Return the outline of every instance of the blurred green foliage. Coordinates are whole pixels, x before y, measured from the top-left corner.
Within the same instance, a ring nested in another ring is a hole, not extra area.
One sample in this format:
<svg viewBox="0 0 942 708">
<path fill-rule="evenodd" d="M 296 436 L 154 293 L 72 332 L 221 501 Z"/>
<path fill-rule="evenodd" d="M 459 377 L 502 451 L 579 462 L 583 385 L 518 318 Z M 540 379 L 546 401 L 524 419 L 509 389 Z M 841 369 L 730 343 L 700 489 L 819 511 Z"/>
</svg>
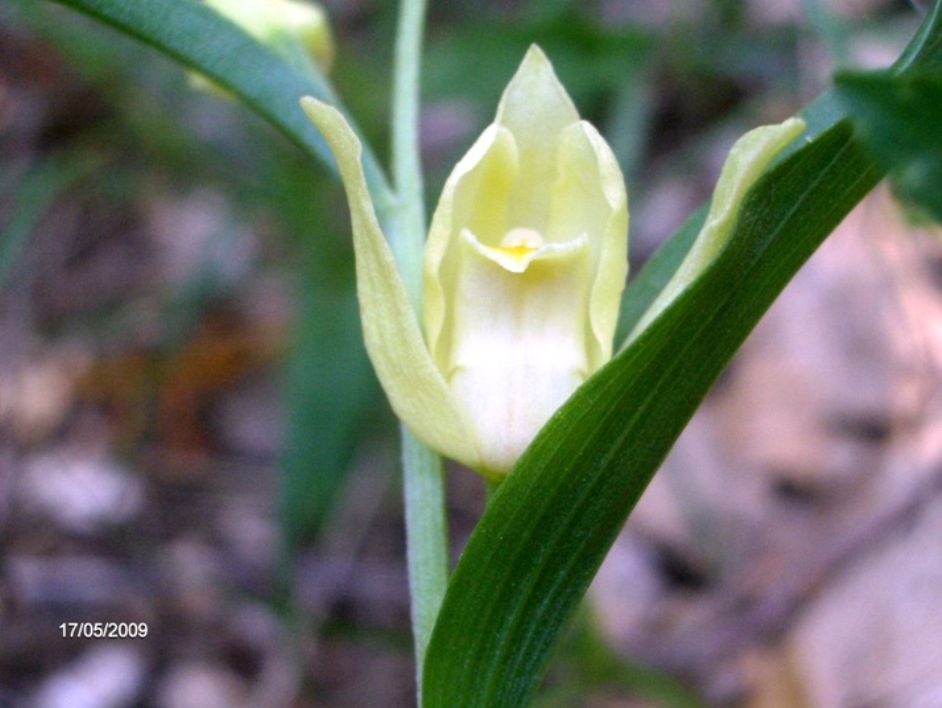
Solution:
<svg viewBox="0 0 942 708">
<path fill-rule="evenodd" d="M 295 269 L 299 307 L 293 347 L 286 367 L 285 502 L 290 537 L 297 541 L 312 537 L 334 494 L 324 491 L 334 486 L 315 470 L 333 468 L 329 478 L 338 478 L 359 436 L 356 432 L 379 400 L 354 329 L 341 332 L 326 314 L 338 303 L 352 312 L 352 268 L 343 212 L 336 207 L 335 188 L 321 170 L 240 107 L 191 90 L 179 68 L 138 44 L 50 4 L 14 0 L 0 18 L 13 32 L 32 33 L 95 91 L 100 115 L 75 115 L 76 130 L 64 150 L 99 152 L 123 184 L 139 186 L 155 178 L 176 191 L 208 185 L 225 193 L 240 222 L 263 225 L 272 235 L 271 265 Z M 432 6 L 422 85 L 427 106 L 458 105 L 471 120 L 455 124 L 442 156 L 430 161 L 428 204 L 433 204 L 450 166 L 490 118 L 502 88 L 530 42 L 543 45 L 582 111 L 608 135 L 634 188 L 643 196 L 645 167 L 665 154 L 695 147 L 717 123 L 762 110 L 763 98 L 774 95 L 776 104 L 794 107 L 807 88 L 800 86 L 800 42 L 822 38 L 840 54 L 864 24 L 826 14 L 818 2 L 807 3 L 813 27 L 800 22 L 754 23 L 747 4 L 722 0 L 659 12 L 653 20 L 627 3 L 612 3 L 606 18 L 594 4 L 557 0 L 550 2 L 442 2 Z M 387 153 L 388 72 L 396 10 L 394 3 L 372 3 L 337 12 L 333 17 L 339 52 L 332 81 L 380 155 Z M 199 289 L 187 307 L 197 310 L 225 295 L 222 282 Z M 4 267 L 10 269 L 17 239 L 6 238 Z M 325 400 L 338 405 L 333 415 L 325 416 Z M 167 302 L 181 303 L 169 292 Z"/>
<path fill-rule="evenodd" d="M 705 705 L 696 694 L 675 678 L 662 672 L 629 662 L 619 654 L 604 640 L 600 619 L 587 604 L 578 613 L 564 635 L 557 650 L 553 666 L 542 690 L 534 703 L 536 708 L 573 708 L 584 704 L 586 696 L 595 696 L 612 703 L 639 700 L 645 704 L 667 708 L 701 708 Z"/>
<path fill-rule="evenodd" d="M 16 184 L 4 185 L 9 192 L 10 203 L 6 222 L 0 225 L 0 289 L 14 267 L 37 223 L 60 196 L 76 182 L 100 166 L 95 158 L 73 151 L 65 156 L 53 155 L 40 161 L 21 176 L 17 175 Z"/>
<path fill-rule="evenodd" d="M 911 76 L 897 77 L 885 72 L 841 74 L 837 80 L 839 94 L 855 117 L 859 129 L 880 163 L 888 170 L 896 193 L 920 213 L 942 224 L 942 70 L 929 70 Z"/>
</svg>

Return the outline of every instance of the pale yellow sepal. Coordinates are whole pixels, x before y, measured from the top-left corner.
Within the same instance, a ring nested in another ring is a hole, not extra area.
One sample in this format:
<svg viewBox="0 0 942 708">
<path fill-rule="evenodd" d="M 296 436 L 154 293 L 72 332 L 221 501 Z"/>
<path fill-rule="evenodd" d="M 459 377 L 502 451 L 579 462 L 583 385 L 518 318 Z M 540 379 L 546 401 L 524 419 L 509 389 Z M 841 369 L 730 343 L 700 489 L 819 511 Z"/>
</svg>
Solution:
<svg viewBox="0 0 942 708">
<path fill-rule="evenodd" d="M 806 123 L 798 118 L 790 118 L 783 123 L 755 128 L 741 137 L 732 147 L 715 188 L 708 216 L 690 251 L 667 284 L 636 325 L 623 345 L 627 346 L 659 315 L 709 266 L 733 233 L 743 200 L 748 192 L 778 154 L 803 132 Z"/>
<path fill-rule="evenodd" d="M 327 141 L 337 161 L 349 202 L 355 251 L 357 289 L 366 348 L 380 381 L 394 411 L 416 436 L 432 448 L 473 468 L 481 467 L 480 458 L 462 413 L 457 409 L 448 386 L 431 359 L 391 251 L 380 228 L 368 190 L 360 160 L 362 149 L 360 142 L 341 114 L 336 109 L 307 96 L 301 102 L 303 109 Z"/>
</svg>

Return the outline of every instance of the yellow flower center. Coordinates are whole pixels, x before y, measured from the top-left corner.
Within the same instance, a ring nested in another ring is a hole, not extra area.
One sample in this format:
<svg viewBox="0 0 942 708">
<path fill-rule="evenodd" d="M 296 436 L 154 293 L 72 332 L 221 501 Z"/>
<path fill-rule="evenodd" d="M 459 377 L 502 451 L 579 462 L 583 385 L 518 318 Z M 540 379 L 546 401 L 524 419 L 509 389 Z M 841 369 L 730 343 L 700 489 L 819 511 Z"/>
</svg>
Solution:
<svg viewBox="0 0 942 708">
<path fill-rule="evenodd" d="M 532 229 L 521 227 L 517 227 L 508 232 L 497 247 L 482 246 L 483 250 L 489 253 L 491 258 L 513 272 L 521 272 L 526 269 L 530 256 L 541 248 L 545 243 L 543 239 L 538 232 Z"/>
<path fill-rule="evenodd" d="M 528 228 L 518 227 L 509 231 L 502 240 L 499 249 L 505 253 L 515 255 L 528 255 L 544 245 L 544 240 L 538 232 Z"/>
</svg>

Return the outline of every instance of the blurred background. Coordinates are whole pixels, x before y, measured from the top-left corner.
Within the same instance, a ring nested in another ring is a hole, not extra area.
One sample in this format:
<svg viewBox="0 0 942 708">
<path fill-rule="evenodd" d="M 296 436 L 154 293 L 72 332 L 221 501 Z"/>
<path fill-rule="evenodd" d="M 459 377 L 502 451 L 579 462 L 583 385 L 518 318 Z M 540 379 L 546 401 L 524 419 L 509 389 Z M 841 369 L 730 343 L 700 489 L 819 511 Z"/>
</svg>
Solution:
<svg viewBox="0 0 942 708">
<path fill-rule="evenodd" d="M 411 706 L 413 679 L 395 422 L 366 362 L 359 331 L 345 201 L 331 177 L 279 134 L 233 102 L 193 89 L 184 71 L 149 49 L 45 0 L 7 0 L 0 7 L 0 706 Z M 938 231 L 917 227 L 884 187 L 859 207 L 793 282 L 731 365 L 657 477 L 613 550 L 550 670 L 537 703 L 542 706 L 940 706 L 942 695 L 942 435 L 938 381 L 942 357 L 942 252 Z M 447 0 L 431 3 L 423 83 L 422 141 L 430 209 L 450 168 L 492 117 L 501 91 L 532 41 L 543 46 L 580 109 L 610 141 L 629 181 L 633 273 L 709 194 L 731 143 L 751 126 L 784 119 L 825 89 L 837 67 L 885 67 L 910 38 L 924 9 L 920 3 L 883 0 L 594 0 Z M 331 78 L 383 161 L 387 153 L 388 93 L 396 4 L 377 0 L 326 0 L 338 50 Z M 484 489 L 477 475 L 453 465 L 448 476 L 453 549 L 456 559 L 482 510 Z M 114 641 L 62 637 L 61 622 L 147 622 L 146 639 Z"/>
</svg>

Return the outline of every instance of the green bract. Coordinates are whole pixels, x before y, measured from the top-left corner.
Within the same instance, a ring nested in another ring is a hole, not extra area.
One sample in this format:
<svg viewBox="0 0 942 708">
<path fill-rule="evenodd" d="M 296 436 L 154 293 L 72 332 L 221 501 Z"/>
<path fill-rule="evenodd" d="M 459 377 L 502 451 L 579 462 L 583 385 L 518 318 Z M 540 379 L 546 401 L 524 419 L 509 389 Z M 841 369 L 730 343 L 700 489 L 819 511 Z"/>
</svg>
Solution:
<svg viewBox="0 0 942 708">
<path fill-rule="evenodd" d="M 395 412 L 416 435 L 434 449 L 496 479 L 506 473 L 549 417 L 588 376 L 610 358 L 619 305 L 627 271 L 627 202 L 624 181 L 611 150 L 593 127 L 581 120 L 543 52 L 533 46 L 506 89 L 495 118 L 449 177 L 434 215 L 425 254 L 423 336 L 390 252 L 378 225 L 359 162 L 360 144 L 337 111 L 308 97 L 301 104 L 330 145 L 338 162 L 350 202 L 357 264 L 357 281 L 367 350 Z"/>
</svg>

